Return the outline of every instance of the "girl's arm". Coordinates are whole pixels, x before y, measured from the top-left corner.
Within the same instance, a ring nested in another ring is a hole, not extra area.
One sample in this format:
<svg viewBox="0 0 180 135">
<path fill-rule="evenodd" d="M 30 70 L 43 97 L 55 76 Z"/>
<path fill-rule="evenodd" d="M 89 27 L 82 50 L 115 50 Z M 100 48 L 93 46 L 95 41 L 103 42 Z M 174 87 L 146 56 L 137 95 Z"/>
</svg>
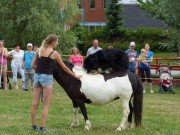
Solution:
<svg viewBox="0 0 180 135">
<path fill-rule="evenodd" d="M 148 60 L 144 60 L 144 62 L 153 62 L 153 57 L 152 57 Z"/>
<path fill-rule="evenodd" d="M 69 57 L 69 62 L 73 63 L 72 62 L 72 56 Z"/>
<path fill-rule="evenodd" d="M 74 77 L 78 79 L 79 81 L 80 77 L 80 76 L 75 75 L 64 63 L 62 60 L 61 56 L 60 55 L 60 54 L 55 51 L 55 58 L 58 64 L 65 72 Z"/>
<path fill-rule="evenodd" d="M 6 58 L 8 57 L 8 53 L 7 48 L 5 48 L 4 47 L 3 52 L 4 50 L 3 57 Z"/>
<path fill-rule="evenodd" d="M 36 62 L 38 55 L 39 50 L 37 50 L 33 59 L 32 63 L 31 64 L 32 68 L 35 68 L 36 64 Z"/>
</svg>

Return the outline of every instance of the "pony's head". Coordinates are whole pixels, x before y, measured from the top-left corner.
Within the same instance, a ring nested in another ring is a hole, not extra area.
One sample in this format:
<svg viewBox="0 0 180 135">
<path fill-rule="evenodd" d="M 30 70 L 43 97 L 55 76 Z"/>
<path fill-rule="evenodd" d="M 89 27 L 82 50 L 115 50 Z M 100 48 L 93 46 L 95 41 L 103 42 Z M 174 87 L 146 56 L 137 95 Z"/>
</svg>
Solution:
<svg viewBox="0 0 180 135">
<path fill-rule="evenodd" d="M 83 64 L 83 68 L 87 70 L 88 74 L 89 73 L 93 70 L 97 70 L 98 69 L 98 65 L 97 56 L 94 54 L 89 55 L 87 58 L 86 57 Z"/>
</svg>

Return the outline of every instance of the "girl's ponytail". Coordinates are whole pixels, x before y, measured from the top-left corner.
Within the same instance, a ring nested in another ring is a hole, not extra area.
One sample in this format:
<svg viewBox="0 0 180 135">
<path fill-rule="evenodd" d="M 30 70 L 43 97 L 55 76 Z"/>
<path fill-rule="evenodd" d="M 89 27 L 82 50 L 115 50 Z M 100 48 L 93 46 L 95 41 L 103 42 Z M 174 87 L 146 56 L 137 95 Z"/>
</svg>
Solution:
<svg viewBox="0 0 180 135">
<path fill-rule="evenodd" d="M 40 48 L 39 49 L 39 56 L 40 58 L 43 54 L 45 49 L 46 43 L 46 39 L 44 40 L 43 41 Z"/>
<path fill-rule="evenodd" d="M 49 44 L 50 46 L 52 42 L 53 44 L 53 42 L 58 40 L 58 36 L 54 34 L 49 34 L 51 35 L 47 35 L 49 36 L 45 39 L 43 41 L 39 49 L 39 52 L 38 53 L 40 58 L 43 54 L 46 47 L 47 48 Z"/>
</svg>

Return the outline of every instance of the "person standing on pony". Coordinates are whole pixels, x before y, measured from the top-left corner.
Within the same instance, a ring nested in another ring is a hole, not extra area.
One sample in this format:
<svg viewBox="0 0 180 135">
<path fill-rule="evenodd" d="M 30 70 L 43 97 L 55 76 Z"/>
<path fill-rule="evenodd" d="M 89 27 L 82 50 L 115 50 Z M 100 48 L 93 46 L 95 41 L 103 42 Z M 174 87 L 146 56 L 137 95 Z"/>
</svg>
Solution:
<svg viewBox="0 0 180 135">
<path fill-rule="evenodd" d="M 28 43 L 27 46 L 27 50 L 29 51 L 25 51 L 23 58 L 23 66 L 25 74 L 25 85 L 24 90 L 27 91 L 28 91 L 28 87 L 29 79 L 31 79 L 31 89 L 32 87 L 32 86 L 34 78 L 34 70 L 31 65 L 33 59 L 35 55 L 35 52 L 31 49 L 33 49 L 33 47 L 32 43 Z"/>
<path fill-rule="evenodd" d="M 15 85 L 15 89 L 18 89 L 18 85 L 17 74 L 19 72 L 22 78 L 22 88 L 24 88 L 24 84 L 25 80 L 24 71 L 22 67 L 23 65 L 23 61 L 24 51 L 20 49 L 20 48 L 19 44 L 15 44 L 14 46 L 14 50 L 13 50 L 9 52 L 8 51 L 8 56 L 12 56 L 13 58 L 11 62 L 11 66 L 13 74 L 13 81 Z"/>
<path fill-rule="evenodd" d="M 94 39 L 93 42 L 93 46 L 92 47 L 88 49 L 87 54 L 88 57 L 89 55 L 94 53 L 100 50 L 101 50 L 103 49 L 99 47 L 99 41 L 96 39 Z"/>
<path fill-rule="evenodd" d="M 78 79 L 80 79 L 80 76 L 76 76 L 68 67 L 66 67 L 61 58 L 60 54 L 56 51 L 53 50 L 57 47 L 58 41 L 58 36 L 54 34 L 50 34 L 46 39 L 44 39 L 42 43 L 40 48 L 37 50 L 34 58 L 32 63 L 32 67 L 35 67 L 35 71 L 33 87 L 33 102 L 31 112 L 32 129 L 34 130 L 38 130 L 41 132 L 46 132 L 45 125 L 46 120 L 48 115 L 48 113 L 50 106 L 52 97 L 53 89 L 53 80 L 52 69 L 51 71 L 54 61 L 55 60 L 56 60 L 58 64 L 65 72 Z M 36 125 L 36 112 L 39 104 L 42 91 L 43 91 L 44 99 L 44 105 L 41 117 L 40 128 L 38 129 Z"/>
<path fill-rule="evenodd" d="M 146 93 L 145 84 L 145 74 L 146 74 L 148 85 L 149 83 L 150 93 L 154 93 L 153 89 L 152 88 L 151 72 L 150 69 L 150 62 L 154 61 L 153 60 L 153 56 L 154 56 L 153 52 L 152 52 L 149 50 L 150 48 L 149 44 L 145 44 L 146 56 L 146 61 L 145 59 L 142 63 L 141 61 L 139 66 L 140 70 L 140 73 L 141 79 L 143 86 L 143 93 Z M 148 64 L 145 64 L 146 63 Z"/>
<path fill-rule="evenodd" d="M 127 54 L 127 55 L 129 59 L 129 68 L 128 66 L 129 70 L 130 71 L 135 74 L 136 74 L 136 69 L 138 66 L 138 61 L 136 59 L 138 58 L 138 54 L 136 50 L 135 49 L 135 42 L 131 42 L 129 46 L 129 49 L 124 52 Z"/>
<path fill-rule="evenodd" d="M 1 74 L 0 81 L 2 76 L 3 78 L 4 82 L 4 86 L 3 84 L 5 90 L 7 90 L 7 59 L 8 53 L 7 48 L 4 48 L 4 41 L 2 40 L 0 40 L 0 69 L 1 67 L 0 72 Z"/>
<path fill-rule="evenodd" d="M 72 50 L 72 54 L 69 58 L 69 60 L 72 64 L 82 67 L 83 61 L 83 56 L 79 54 L 79 51 L 75 46 Z"/>
</svg>

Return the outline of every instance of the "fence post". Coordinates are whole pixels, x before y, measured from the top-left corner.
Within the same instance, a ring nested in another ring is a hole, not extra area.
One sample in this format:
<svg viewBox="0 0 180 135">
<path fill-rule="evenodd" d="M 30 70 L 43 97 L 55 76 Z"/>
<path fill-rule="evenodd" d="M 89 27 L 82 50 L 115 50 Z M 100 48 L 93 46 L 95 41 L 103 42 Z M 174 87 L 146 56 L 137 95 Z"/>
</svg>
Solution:
<svg viewBox="0 0 180 135">
<path fill-rule="evenodd" d="M 157 61 L 160 59 L 156 58 L 156 74 L 158 74 L 158 66 L 159 62 Z"/>
<path fill-rule="evenodd" d="M 137 70 L 138 70 L 137 74 L 140 78 L 140 72 L 139 63 L 138 61 L 138 65 Z"/>
</svg>

